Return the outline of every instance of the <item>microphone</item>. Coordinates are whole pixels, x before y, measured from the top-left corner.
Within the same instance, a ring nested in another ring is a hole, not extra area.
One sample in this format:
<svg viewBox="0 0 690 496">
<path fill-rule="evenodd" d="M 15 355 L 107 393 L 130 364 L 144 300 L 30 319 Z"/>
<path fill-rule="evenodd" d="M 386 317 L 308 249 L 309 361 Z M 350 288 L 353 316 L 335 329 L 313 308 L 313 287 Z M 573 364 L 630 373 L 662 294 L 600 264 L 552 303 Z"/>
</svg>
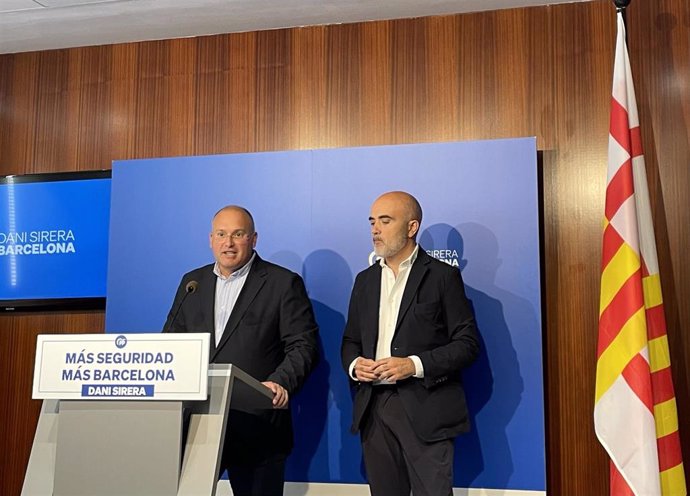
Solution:
<svg viewBox="0 0 690 496">
<path fill-rule="evenodd" d="M 191 294 L 195 292 L 198 286 L 198 282 L 195 280 L 191 280 L 193 281 L 189 281 L 185 287 L 186 294 L 185 297 L 189 294 Z"/>
<path fill-rule="evenodd" d="M 166 325 L 162 332 L 171 332 L 172 329 L 177 318 L 178 314 L 181 309 L 184 302 L 188 296 L 196 291 L 198 287 L 198 283 L 195 279 L 187 283 L 185 287 L 185 293 L 178 305 L 173 315 L 173 318 L 169 321 L 169 325 Z"/>
</svg>

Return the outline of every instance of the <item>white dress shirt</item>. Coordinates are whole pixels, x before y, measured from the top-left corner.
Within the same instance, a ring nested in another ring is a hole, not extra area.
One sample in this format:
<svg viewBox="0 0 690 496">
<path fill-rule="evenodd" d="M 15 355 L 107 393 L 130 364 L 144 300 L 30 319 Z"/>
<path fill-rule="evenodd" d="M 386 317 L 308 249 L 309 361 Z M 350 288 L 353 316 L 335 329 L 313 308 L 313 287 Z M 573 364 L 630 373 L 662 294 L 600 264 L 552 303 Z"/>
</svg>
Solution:
<svg viewBox="0 0 690 496">
<path fill-rule="evenodd" d="M 391 268 L 386 264 L 384 259 L 378 260 L 382 268 L 381 279 L 381 286 L 379 306 L 379 314 L 378 337 L 375 355 L 375 360 L 391 357 L 391 346 L 394 335 L 403 294 L 413 265 L 417 257 L 419 245 L 416 245 L 410 256 L 401 262 L 398 269 L 397 277 Z M 424 378 L 423 364 L 417 355 L 409 355 L 415 366 L 415 372 L 414 377 Z M 350 376 L 354 378 L 354 369 L 357 359 L 354 359 L 349 368 Z M 388 384 L 388 381 L 374 381 L 374 385 L 379 384 Z"/>
<path fill-rule="evenodd" d="M 223 276 L 219 269 L 217 261 L 212 272 L 217 276 L 214 311 L 215 341 L 216 347 L 220 341 L 232 311 L 235 305 L 239 295 L 245 283 L 252 264 L 255 258 L 256 254 L 254 253 L 249 261 L 245 265 L 228 276 Z"/>
</svg>

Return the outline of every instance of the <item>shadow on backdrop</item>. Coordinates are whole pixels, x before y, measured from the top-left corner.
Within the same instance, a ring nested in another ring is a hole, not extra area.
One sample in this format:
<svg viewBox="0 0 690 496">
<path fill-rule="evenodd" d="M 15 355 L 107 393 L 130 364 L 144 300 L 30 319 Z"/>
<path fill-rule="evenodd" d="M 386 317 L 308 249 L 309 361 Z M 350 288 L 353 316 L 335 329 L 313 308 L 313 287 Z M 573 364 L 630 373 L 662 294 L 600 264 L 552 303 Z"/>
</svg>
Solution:
<svg viewBox="0 0 690 496">
<path fill-rule="evenodd" d="M 320 361 L 300 392 L 293 399 L 293 423 L 295 431 L 295 447 L 287 463 L 286 480 L 318 482 L 364 481 L 359 462 L 361 455 L 358 437 L 349 434 L 352 411 L 352 405 L 347 378 L 340 365 L 340 345 L 346 317 L 346 308 L 335 308 L 348 302 L 353 281 L 353 276 L 347 262 L 336 252 L 329 250 L 317 250 L 308 255 L 304 262 L 302 272 L 320 330 Z"/>
<path fill-rule="evenodd" d="M 470 432 L 457 437 L 454 464 L 454 487 L 481 487 L 485 478 L 498 488 L 504 487 L 514 470 L 506 429 L 520 401 L 524 386 L 510 332 L 506 321 L 503 302 L 508 300 L 520 305 L 516 296 L 495 287 L 495 275 L 502 261 L 498 258 L 498 245 L 495 235 L 483 226 L 476 224 L 464 224 L 457 229 L 447 224 L 434 224 L 422 232 L 419 244 L 434 256 L 462 270 L 466 294 L 472 305 L 477 322 L 482 347 L 478 359 L 462 373 L 472 424 Z M 471 282 L 479 287 L 472 287 Z"/>
</svg>

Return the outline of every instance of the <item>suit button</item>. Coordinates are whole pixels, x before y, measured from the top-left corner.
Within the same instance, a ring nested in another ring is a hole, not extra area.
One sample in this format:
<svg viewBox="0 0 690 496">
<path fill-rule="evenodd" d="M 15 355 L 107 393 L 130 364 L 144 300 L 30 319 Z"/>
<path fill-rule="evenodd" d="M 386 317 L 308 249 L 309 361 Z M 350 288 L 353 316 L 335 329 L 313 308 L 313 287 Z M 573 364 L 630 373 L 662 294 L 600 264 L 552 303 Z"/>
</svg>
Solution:
<svg viewBox="0 0 690 496">
<path fill-rule="evenodd" d="M 394 351 L 398 351 L 399 348 L 398 347 L 394 347 L 393 349 Z"/>
</svg>

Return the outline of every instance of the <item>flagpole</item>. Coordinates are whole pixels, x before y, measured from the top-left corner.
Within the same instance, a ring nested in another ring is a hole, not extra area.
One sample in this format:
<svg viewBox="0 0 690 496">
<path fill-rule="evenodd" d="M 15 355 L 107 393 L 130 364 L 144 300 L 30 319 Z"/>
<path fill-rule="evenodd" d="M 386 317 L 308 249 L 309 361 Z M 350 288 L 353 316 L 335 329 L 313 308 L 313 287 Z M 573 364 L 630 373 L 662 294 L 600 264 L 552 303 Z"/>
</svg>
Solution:
<svg viewBox="0 0 690 496">
<path fill-rule="evenodd" d="M 617 12 L 620 12 L 623 18 L 623 22 L 627 25 L 626 20 L 626 9 L 630 3 L 631 0 L 613 0 L 613 2 L 616 7 Z"/>
</svg>

